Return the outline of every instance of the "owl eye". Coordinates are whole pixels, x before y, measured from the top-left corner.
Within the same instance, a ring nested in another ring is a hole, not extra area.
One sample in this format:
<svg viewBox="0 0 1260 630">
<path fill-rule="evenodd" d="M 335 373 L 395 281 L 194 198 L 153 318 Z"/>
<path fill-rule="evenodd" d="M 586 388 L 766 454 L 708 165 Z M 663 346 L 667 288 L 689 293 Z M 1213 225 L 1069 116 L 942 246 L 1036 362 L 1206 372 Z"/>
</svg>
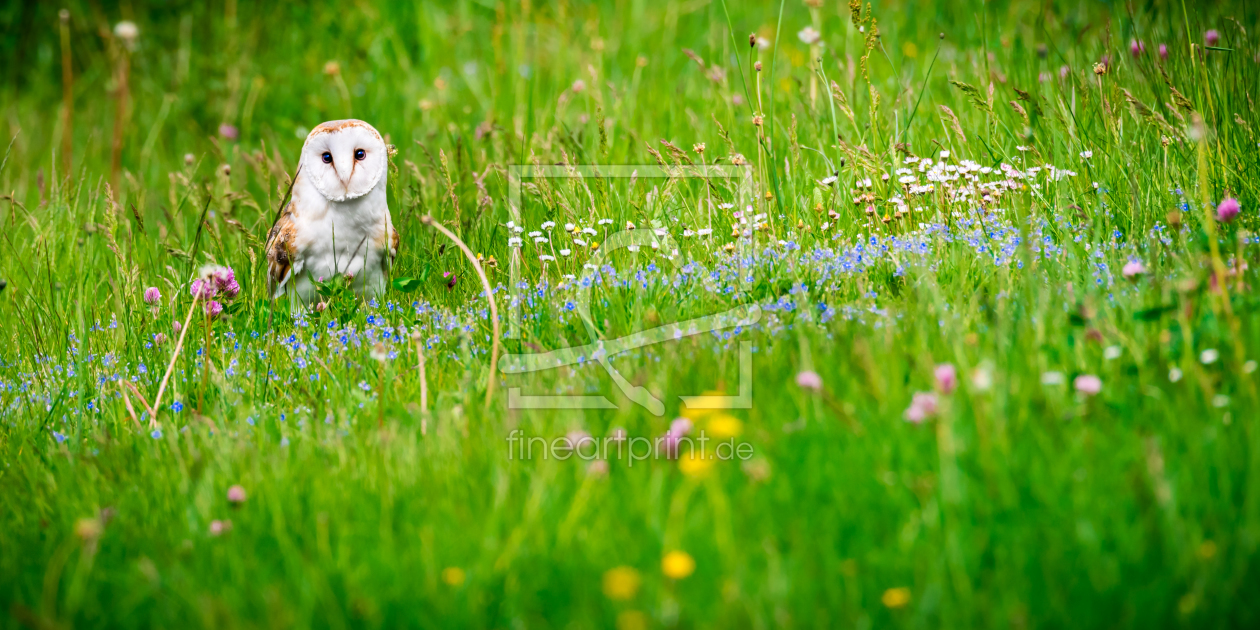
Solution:
<svg viewBox="0 0 1260 630">
<path fill-rule="evenodd" d="M 323 162 L 327 164 L 330 164 L 334 161 L 330 152 L 325 152 L 321 155 Z"/>
<path fill-rule="evenodd" d="M 356 160 L 360 161 L 364 160 L 366 156 L 366 152 L 362 149 L 356 149 L 354 156 Z"/>
</svg>

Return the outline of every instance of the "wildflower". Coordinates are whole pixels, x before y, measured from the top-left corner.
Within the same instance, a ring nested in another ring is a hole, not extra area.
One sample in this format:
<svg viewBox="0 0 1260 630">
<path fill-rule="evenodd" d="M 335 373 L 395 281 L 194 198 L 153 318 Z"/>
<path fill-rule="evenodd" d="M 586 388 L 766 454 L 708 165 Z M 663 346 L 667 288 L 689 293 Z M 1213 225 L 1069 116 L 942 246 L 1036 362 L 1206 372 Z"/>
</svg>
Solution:
<svg viewBox="0 0 1260 630">
<path fill-rule="evenodd" d="M 226 520 L 212 520 L 209 527 L 209 534 L 213 537 L 217 537 L 231 530 L 232 526 L 232 521 L 224 519 Z"/>
<path fill-rule="evenodd" d="M 202 276 L 214 282 L 216 290 L 222 292 L 229 301 L 233 299 L 240 293 L 240 287 L 235 277 L 232 267 L 220 266 L 202 268 Z"/>
<path fill-rule="evenodd" d="M 750 33 L 749 38 L 749 42 L 750 48 L 756 46 L 758 41 L 758 36 L 754 33 Z"/>
<path fill-rule="evenodd" d="M 690 555 L 683 551 L 674 550 L 667 553 L 662 560 L 662 572 L 668 577 L 672 579 L 683 579 L 689 576 L 694 572 L 696 564 L 694 560 Z"/>
<path fill-rule="evenodd" d="M 1132 56 L 1136 58 L 1140 57 L 1144 52 L 1144 43 L 1136 39 L 1132 39 L 1130 43 L 1130 51 Z"/>
<path fill-rule="evenodd" d="M 150 434 L 151 438 L 156 440 L 157 439 L 161 439 L 163 435 L 160 429 L 155 428 Z"/>
<path fill-rule="evenodd" d="M 571 90 L 575 93 L 581 93 L 586 89 L 586 85 L 584 81 L 580 79 L 575 80 L 571 86 Z"/>
<path fill-rule="evenodd" d="M 703 154 L 706 148 L 705 143 L 697 143 L 693 145 L 693 151 L 698 154 Z"/>
<path fill-rule="evenodd" d="M 1220 38 L 1220 34 L 1216 29 L 1211 29 L 1205 32 L 1205 42 L 1207 46 L 1218 46 Z"/>
<path fill-rule="evenodd" d="M 1200 355 L 1200 360 L 1202 364 L 1207 365 L 1211 364 L 1217 361 L 1219 357 L 1219 352 L 1215 349 L 1204 349 Z"/>
<path fill-rule="evenodd" d="M 81 518 L 76 521 L 74 529 L 76 535 L 84 542 L 95 542 L 103 533 L 103 523 L 99 518 L 91 517 L 86 518 Z"/>
<path fill-rule="evenodd" d="M 1086 150 L 1079 153 L 1080 157 L 1087 160 L 1092 158 L 1093 155 L 1092 150 Z"/>
<path fill-rule="evenodd" d="M 911 404 L 904 413 L 904 417 L 906 421 L 918 424 L 922 422 L 926 419 L 935 415 L 938 410 L 938 403 L 936 395 L 931 392 L 917 392 L 913 395 Z"/>
<path fill-rule="evenodd" d="M 388 353 L 385 345 L 381 342 L 377 342 L 374 346 L 370 354 L 372 359 L 379 362 L 384 362 L 388 357 Z"/>
<path fill-rule="evenodd" d="M 588 433 L 582 430 L 574 430 L 566 434 L 564 441 L 569 450 L 576 451 L 581 455 L 580 449 L 588 444 L 597 446 L 592 452 L 593 453 L 598 451 L 597 443 L 593 437 Z"/>
<path fill-rule="evenodd" d="M 1076 377 L 1073 382 L 1074 389 L 1079 392 L 1087 396 L 1092 396 L 1098 394 L 1101 390 L 1102 386 L 1102 382 L 1100 378 L 1094 375 L 1088 374 L 1084 374 Z"/>
<path fill-rule="evenodd" d="M 764 121 L 764 117 L 760 115 L 754 115 L 752 119 L 753 125 L 757 127 L 761 127 Z"/>
<path fill-rule="evenodd" d="M 245 489 L 240 485 L 232 485 L 227 492 L 227 500 L 233 504 L 239 504 L 244 503 L 247 497 Z"/>
<path fill-rule="evenodd" d="M 807 26 L 798 32 L 798 37 L 802 43 L 809 45 L 814 45 L 820 40 L 821 34 L 815 29 L 809 26 Z"/>
<path fill-rule="evenodd" d="M 1093 65 L 1093 71 L 1095 75 L 1104 75 L 1107 71 L 1107 66 L 1104 62 L 1100 62 Z"/>
<path fill-rule="evenodd" d="M 191 293 L 195 298 L 204 299 L 212 298 L 216 294 L 217 290 L 214 282 L 206 279 L 198 278 L 193 281 L 191 287 Z"/>
<path fill-rule="evenodd" d="M 1122 351 L 1121 347 L 1116 345 L 1112 345 L 1104 349 L 1104 358 L 1108 360 L 1113 360 L 1118 358 L 1122 355 Z"/>
<path fill-rule="evenodd" d="M 449 290 L 454 288 L 458 282 L 458 278 L 457 274 L 447 272 L 449 275 L 446 285 Z"/>
<path fill-rule="evenodd" d="M 690 419 L 685 417 L 679 417 L 672 421 L 668 432 L 675 435 L 682 436 L 689 435 L 694 426 L 694 425 Z"/>
<path fill-rule="evenodd" d="M 224 123 L 219 126 L 218 130 L 219 134 L 228 140 L 234 141 L 238 139 L 239 135 L 239 131 L 237 127 L 226 123 Z"/>
<path fill-rule="evenodd" d="M 206 315 L 212 318 L 218 317 L 223 311 L 223 306 L 219 301 L 212 300 L 203 304 L 203 309 Z"/>
<path fill-rule="evenodd" d="M 442 572 L 442 581 L 449 585 L 456 587 L 460 586 L 464 583 L 466 576 L 465 571 L 458 567 L 447 567 Z"/>
<path fill-rule="evenodd" d="M 971 375 L 971 379 L 972 387 L 977 391 L 986 391 L 990 389 L 993 383 L 992 368 L 988 365 L 982 365 L 974 370 Z"/>
<path fill-rule="evenodd" d="M 1122 275 L 1126 278 L 1134 278 L 1145 273 L 1146 269 L 1144 265 L 1141 261 L 1129 261 L 1122 269 Z"/>
<path fill-rule="evenodd" d="M 1178 368 L 1174 367 L 1169 370 L 1168 377 L 1169 381 L 1175 383 L 1180 381 L 1183 375 L 1182 371 Z"/>
<path fill-rule="evenodd" d="M 806 370 L 798 373 L 796 377 L 796 383 L 800 388 L 816 391 L 822 391 L 823 383 L 820 375 L 814 371 Z"/>
<path fill-rule="evenodd" d="M 639 574 L 635 569 L 627 566 L 618 566 L 605 572 L 602 580 L 603 592 L 610 600 L 625 601 L 633 598 L 639 588 L 641 581 Z"/>
<path fill-rule="evenodd" d="M 190 153 L 186 153 L 184 156 L 184 162 L 186 166 L 190 166 L 194 163 L 195 159 L 194 154 Z"/>
<path fill-rule="evenodd" d="M 124 20 L 117 23 L 114 28 L 114 35 L 120 39 L 129 50 L 133 47 L 135 42 L 138 37 L 139 32 L 138 28 L 134 22 Z"/>
<path fill-rule="evenodd" d="M 334 60 L 330 60 L 325 63 L 323 70 L 324 74 L 328 76 L 335 76 L 340 74 L 340 67 L 338 62 Z"/>
<path fill-rule="evenodd" d="M 945 363 L 936 366 L 934 373 L 937 389 L 942 393 L 947 395 L 952 393 L 957 388 L 957 377 L 955 368 L 952 364 Z"/>
<path fill-rule="evenodd" d="M 1066 80 L 1070 72 L 1070 68 L 1066 65 L 1062 65 L 1059 70 L 1059 75 L 1061 80 Z"/>
<path fill-rule="evenodd" d="M 722 413 L 718 413 L 709 418 L 706 424 L 706 431 L 709 436 L 715 439 L 722 440 L 738 437 L 742 432 L 742 425 L 741 421 L 727 414 Z"/>
<path fill-rule="evenodd" d="M 1158 47 L 1158 54 L 1160 59 L 1166 61 L 1168 57 L 1168 48 L 1166 44 L 1161 43 Z"/>
<path fill-rule="evenodd" d="M 701 477 L 705 475 L 710 471 L 716 461 L 711 454 L 705 454 L 703 448 L 698 451 L 693 449 L 680 459 L 679 468 L 682 473 L 690 477 Z"/>
<path fill-rule="evenodd" d="M 904 587 L 888 588 L 881 597 L 881 601 L 888 609 L 897 609 L 905 606 L 911 601 L 911 594 L 909 589 Z"/>
<path fill-rule="evenodd" d="M 67 436 L 66 435 L 56 431 L 53 431 L 53 435 L 57 443 L 61 443 L 67 440 Z"/>
<path fill-rule="evenodd" d="M 607 460 L 598 459 L 591 462 L 587 467 L 587 474 L 594 477 L 603 477 L 607 475 L 609 471 L 609 465 Z"/>
<path fill-rule="evenodd" d="M 161 299 L 161 295 L 159 289 L 156 287 L 148 287 L 143 294 L 143 298 L 146 304 L 157 305 Z"/>
<path fill-rule="evenodd" d="M 1223 200 L 1217 207 L 1217 219 L 1222 222 L 1228 223 L 1234 220 L 1240 212 L 1240 204 L 1237 199 L 1231 197 Z"/>
</svg>

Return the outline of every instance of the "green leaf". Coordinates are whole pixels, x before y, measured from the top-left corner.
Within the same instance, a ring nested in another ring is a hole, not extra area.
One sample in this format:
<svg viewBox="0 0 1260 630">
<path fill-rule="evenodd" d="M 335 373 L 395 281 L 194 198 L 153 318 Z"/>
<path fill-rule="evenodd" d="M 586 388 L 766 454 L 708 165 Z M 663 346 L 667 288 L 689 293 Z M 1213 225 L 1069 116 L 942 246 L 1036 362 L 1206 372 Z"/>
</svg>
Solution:
<svg viewBox="0 0 1260 630">
<path fill-rule="evenodd" d="M 406 277 L 404 278 L 395 278 L 392 282 L 394 288 L 403 293 L 411 293 L 418 289 L 422 285 L 422 281 L 419 279 Z"/>
<path fill-rule="evenodd" d="M 1140 321 L 1155 321 L 1160 319 L 1164 314 L 1175 310 L 1175 305 L 1162 305 L 1136 311 L 1133 315 L 1134 319 Z"/>
</svg>

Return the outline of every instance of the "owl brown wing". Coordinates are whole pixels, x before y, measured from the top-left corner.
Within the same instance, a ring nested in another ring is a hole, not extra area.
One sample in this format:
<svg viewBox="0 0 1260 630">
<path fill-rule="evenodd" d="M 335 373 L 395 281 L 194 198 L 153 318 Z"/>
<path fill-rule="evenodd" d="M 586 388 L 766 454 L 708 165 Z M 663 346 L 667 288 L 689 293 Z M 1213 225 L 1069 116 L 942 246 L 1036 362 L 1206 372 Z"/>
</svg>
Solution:
<svg viewBox="0 0 1260 630">
<path fill-rule="evenodd" d="M 396 260 L 400 244 L 400 236 L 398 231 L 391 223 L 390 228 L 390 261 L 391 267 Z"/>
<path fill-rule="evenodd" d="M 291 273 L 296 255 L 296 225 L 293 220 L 292 213 L 292 205 L 290 205 L 272 228 L 269 234 L 265 249 L 267 255 L 269 276 L 273 291 L 283 285 Z"/>
</svg>

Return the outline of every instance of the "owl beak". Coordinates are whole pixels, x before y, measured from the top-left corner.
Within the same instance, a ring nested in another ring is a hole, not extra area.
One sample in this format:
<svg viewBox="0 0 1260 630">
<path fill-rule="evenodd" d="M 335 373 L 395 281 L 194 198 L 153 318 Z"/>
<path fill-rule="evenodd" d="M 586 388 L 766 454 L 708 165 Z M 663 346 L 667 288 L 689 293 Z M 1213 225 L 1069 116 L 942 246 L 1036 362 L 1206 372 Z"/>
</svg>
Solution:
<svg viewBox="0 0 1260 630">
<path fill-rule="evenodd" d="M 337 169 L 337 173 L 339 180 L 342 184 L 343 188 L 343 191 L 348 192 L 348 187 L 349 181 L 353 174 L 353 167 L 350 172 L 344 175 L 341 173 L 340 169 Z"/>
</svg>

